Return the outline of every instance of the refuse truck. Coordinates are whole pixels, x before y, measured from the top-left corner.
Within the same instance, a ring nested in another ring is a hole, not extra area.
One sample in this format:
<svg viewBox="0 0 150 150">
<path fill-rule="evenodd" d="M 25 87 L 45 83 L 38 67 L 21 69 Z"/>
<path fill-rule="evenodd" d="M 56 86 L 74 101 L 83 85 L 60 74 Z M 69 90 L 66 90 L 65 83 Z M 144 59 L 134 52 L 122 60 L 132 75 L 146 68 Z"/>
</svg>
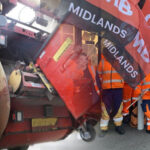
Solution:
<svg viewBox="0 0 150 150">
<path fill-rule="evenodd" d="M 89 68 L 93 65 L 88 61 L 87 55 L 92 56 L 91 50 L 95 51 L 96 54 L 99 46 L 95 45 L 99 42 L 98 35 L 89 31 L 82 30 L 71 24 L 64 22 L 58 23 L 58 18 L 53 17 L 54 14 L 50 12 L 52 10 L 47 8 L 49 1 L 41 1 L 40 5 L 42 5 L 40 11 L 39 9 L 37 1 L 31 0 L 1 0 L 0 31 L 0 149 L 5 148 L 9 150 L 23 150 L 27 149 L 29 145 L 37 143 L 52 141 L 62 140 L 75 130 L 79 131 L 82 139 L 88 142 L 94 139 L 96 134 L 93 127 L 99 120 L 100 116 L 100 101 L 99 94 L 95 87 L 94 79 Z M 21 17 L 21 12 L 27 7 L 29 7 L 36 12 L 36 17 L 27 23 L 9 16 L 9 13 L 18 7 L 18 5 L 24 5 L 19 14 Z M 53 5 L 57 7 L 57 3 Z M 52 32 L 48 32 L 51 28 Z M 48 27 L 47 30 L 44 28 Z"/>
</svg>

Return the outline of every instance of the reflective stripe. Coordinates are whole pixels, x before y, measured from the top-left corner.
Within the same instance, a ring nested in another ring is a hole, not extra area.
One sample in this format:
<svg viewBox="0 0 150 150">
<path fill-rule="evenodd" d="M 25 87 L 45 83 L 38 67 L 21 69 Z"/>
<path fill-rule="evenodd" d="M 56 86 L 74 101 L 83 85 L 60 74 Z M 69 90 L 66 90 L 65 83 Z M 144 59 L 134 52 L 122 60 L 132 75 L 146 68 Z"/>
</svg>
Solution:
<svg viewBox="0 0 150 150">
<path fill-rule="evenodd" d="M 102 58 L 102 74 L 103 74 L 104 62 L 104 58 Z"/>
<path fill-rule="evenodd" d="M 95 76 L 95 70 L 93 66 L 91 66 L 91 69 L 94 76 Z"/>
<path fill-rule="evenodd" d="M 132 97 L 132 99 L 137 100 L 138 100 L 142 97 L 140 96 L 136 97 Z"/>
<path fill-rule="evenodd" d="M 94 67 L 90 65 L 90 67 L 88 64 L 89 70 L 89 71 L 94 81 L 95 81 L 95 71 Z"/>
<path fill-rule="evenodd" d="M 147 125 L 150 125 L 150 123 L 147 123 Z"/>
<path fill-rule="evenodd" d="M 124 104 L 125 103 L 131 101 L 131 98 L 125 100 L 123 99 Z"/>
<path fill-rule="evenodd" d="M 123 116 L 126 116 L 130 113 L 122 113 Z"/>
<path fill-rule="evenodd" d="M 97 94 L 100 94 L 100 91 L 98 90 L 96 90 Z"/>
<path fill-rule="evenodd" d="M 98 74 L 102 74 L 102 71 L 98 71 Z"/>
<path fill-rule="evenodd" d="M 101 119 L 100 122 L 100 127 L 104 127 L 109 125 L 108 124 L 109 120 L 105 120 Z"/>
<path fill-rule="evenodd" d="M 143 94 L 144 93 L 150 91 L 150 88 L 145 88 L 147 89 L 142 89 Z"/>
<path fill-rule="evenodd" d="M 104 58 L 102 58 L 102 66 L 104 69 Z"/>
<path fill-rule="evenodd" d="M 96 82 L 94 82 L 94 84 L 97 94 L 101 93 L 100 92 Z"/>
<path fill-rule="evenodd" d="M 95 78 L 96 77 L 96 73 L 94 68 L 95 67 L 90 65 L 89 69 L 90 73 L 92 76 L 94 82 L 94 86 L 97 93 L 99 96 L 100 92 Z"/>
<path fill-rule="evenodd" d="M 136 90 L 140 87 L 137 87 L 133 90 Z"/>
<path fill-rule="evenodd" d="M 96 80 L 94 83 L 94 86 L 97 86 Z"/>
<path fill-rule="evenodd" d="M 141 85 L 150 85 L 150 82 L 146 82 Z"/>
<path fill-rule="evenodd" d="M 116 73 L 118 72 L 114 70 L 112 71 L 105 71 L 101 72 L 103 71 L 98 71 L 98 74 L 105 74 L 112 73 Z"/>
<path fill-rule="evenodd" d="M 113 79 L 115 80 L 106 80 L 102 82 L 105 83 L 112 83 L 117 82 L 122 83 L 124 81 L 122 80 L 117 80 Z"/>
<path fill-rule="evenodd" d="M 134 90 L 137 90 L 139 88 L 140 90 L 140 87 L 137 86 Z"/>
<path fill-rule="evenodd" d="M 142 85 L 149 85 L 150 83 L 150 82 L 146 82 L 146 80 L 144 78 Z"/>
<path fill-rule="evenodd" d="M 119 117 L 121 118 L 114 118 L 112 119 L 116 122 L 121 122 L 123 119 L 123 117 Z"/>
<path fill-rule="evenodd" d="M 146 82 L 145 78 L 144 77 L 142 85 Z"/>
<path fill-rule="evenodd" d="M 150 120 L 150 118 L 147 118 L 147 120 Z"/>
</svg>

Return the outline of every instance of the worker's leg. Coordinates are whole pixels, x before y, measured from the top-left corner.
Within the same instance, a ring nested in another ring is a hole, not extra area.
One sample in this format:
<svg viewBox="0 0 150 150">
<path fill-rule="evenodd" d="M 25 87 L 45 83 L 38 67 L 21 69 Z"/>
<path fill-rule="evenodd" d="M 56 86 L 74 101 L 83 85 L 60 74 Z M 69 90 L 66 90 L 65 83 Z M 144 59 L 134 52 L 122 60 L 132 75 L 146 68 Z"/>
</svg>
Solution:
<svg viewBox="0 0 150 150">
<path fill-rule="evenodd" d="M 138 120 L 137 116 L 138 118 L 137 114 L 138 116 L 138 111 L 137 104 L 136 102 L 135 106 L 133 106 L 131 113 L 131 115 L 130 126 L 134 128 L 137 128 Z"/>
<path fill-rule="evenodd" d="M 123 109 L 122 113 L 123 117 L 123 123 L 128 124 L 130 122 L 131 118 L 130 111 L 129 112 L 129 107 L 131 104 L 131 98 L 127 99 L 123 99 Z"/>
<path fill-rule="evenodd" d="M 123 117 L 122 113 L 123 107 L 122 99 L 123 93 L 123 89 L 114 89 L 113 96 L 114 104 L 113 111 L 112 115 L 113 113 L 113 118 L 115 126 L 115 128 L 116 132 L 120 134 L 124 134 L 125 132 L 122 126 Z"/>
<path fill-rule="evenodd" d="M 123 116 L 124 117 L 129 115 L 129 109 L 128 109 L 131 104 L 131 99 L 133 91 L 133 89 L 126 83 L 124 84 L 123 93 L 123 114 L 122 112 Z"/>
<path fill-rule="evenodd" d="M 103 90 L 102 94 L 102 98 L 101 107 L 102 113 L 100 123 L 100 129 L 104 131 L 105 129 L 105 131 L 108 130 L 108 125 L 110 118 L 110 113 L 112 109 L 112 97 L 111 90 L 107 89 L 109 90 L 105 89 L 107 90 Z"/>
<path fill-rule="evenodd" d="M 121 126 L 122 124 L 123 117 L 122 114 L 123 104 L 121 103 L 120 107 L 117 113 L 113 118 L 115 126 Z"/>
<path fill-rule="evenodd" d="M 127 99 L 123 99 L 123 113 L 122 111 L 123 117 L 124 117 L 128 115 L 129 115 L 129 109 L 128 108 L 131 104 L 131 98 Z"/>
<path fill-rule="evenodd" d="M 131 100 L 133 93 L 133 89 L 126 83 L 124 84 L 123 93 L 123 113 L 122 111 L 123 117 L 123 122 L 125 123 L 129 123 L 131 118 L 131 117 L 130 113 L 129 108 L 132 102 Z"/>
<path fill-rule="evenodd" d="M 123 118 L 122 114 L 123 104 L 121 103 L 120 107 L 116 115 L 114 116 L 113 121 L 114 119 L 115 128 L 116 132 L 120 134 L 124 134 L 125 132 L 125 131 L 122 125 Z"/>
<path fill-rule="evenodd" d="M 120 89 L 113 89 L 113 109 L 112 114 L 115 126 L 119 126 L 122 125 L 123 115 L 122 117 L 123 104 L 122 100 L 123 94 L 123 89 L 119 88 Z"/>
<path fill-rule="evenodd" d="M 147 116 L 146 128 L 147 126 L 146 131 L 146 132 L 150 134 L 150 118 L 148 117 Z"/>
<path fill-rule="evenodd" d="M 108 126 L 109 120 L 110 118 L 108 114 L 104 103 L 102 101 L 101 103 L 101 108 L 102 112 L 100 122 L 100 129 L 103 131 L 107 131 L 108 130 Z"/>
<path fill-rule="evenodd" d="M 142 103 L 142 108 L 144 112 L 144 114 L 145 114 L 147 119 L 146 124 L 146 132 L 150 134 L 150 100 L 143 100 Z"/>
</svg>

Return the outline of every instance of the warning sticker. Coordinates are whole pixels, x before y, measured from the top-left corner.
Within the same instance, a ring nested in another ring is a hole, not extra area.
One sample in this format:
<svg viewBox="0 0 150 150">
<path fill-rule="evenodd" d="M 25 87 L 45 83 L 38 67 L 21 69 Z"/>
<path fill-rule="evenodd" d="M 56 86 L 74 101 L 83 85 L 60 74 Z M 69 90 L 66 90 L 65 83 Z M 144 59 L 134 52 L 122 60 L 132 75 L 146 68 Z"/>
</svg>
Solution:
<svg viewBox="0 0 150 150">
<path fill-rule="evenodd" d="M 68 37 L 58 50 L 53 57 L 53 58 L 57 63 L 58 61 L 63 54 L 71 44 L 72 42 L 73 41 L 69 38 Z"/>
</svg>

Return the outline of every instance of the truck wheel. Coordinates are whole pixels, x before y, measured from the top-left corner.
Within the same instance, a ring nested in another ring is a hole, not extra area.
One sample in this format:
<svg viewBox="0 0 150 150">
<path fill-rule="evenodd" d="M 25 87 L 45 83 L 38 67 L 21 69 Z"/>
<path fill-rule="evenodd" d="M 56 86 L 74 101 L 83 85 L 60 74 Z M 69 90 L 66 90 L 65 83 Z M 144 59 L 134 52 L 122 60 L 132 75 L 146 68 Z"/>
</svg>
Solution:
<svg viewBox="0 0 150 150">
<path fill-rule="evenodd" d="M 79 133 L 80 131 L 80 135 L 82 139 L 83 140 L 87 142 L 90 142 L 94 140 L 96 136 L 96 133 L 94 127 L 90 124 L 86 124 L 86 125 L 85 129 L 81 128 L 80 127 Z"/>
</svg>

